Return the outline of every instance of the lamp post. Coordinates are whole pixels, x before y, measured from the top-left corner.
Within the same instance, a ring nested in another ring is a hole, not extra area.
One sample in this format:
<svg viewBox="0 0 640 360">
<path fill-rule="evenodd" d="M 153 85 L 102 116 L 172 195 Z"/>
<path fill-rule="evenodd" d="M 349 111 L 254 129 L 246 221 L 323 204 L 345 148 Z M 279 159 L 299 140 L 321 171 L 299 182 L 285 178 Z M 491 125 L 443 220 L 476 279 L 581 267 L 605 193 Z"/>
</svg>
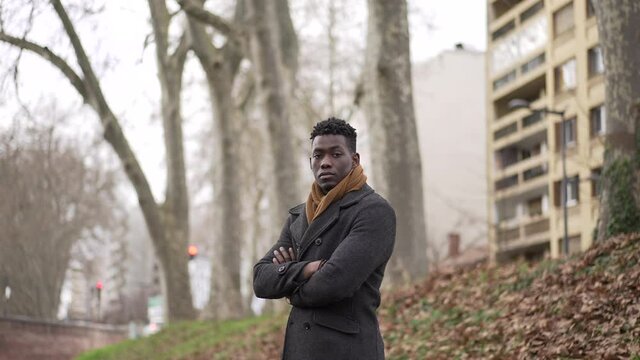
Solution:
<svg viewBox="0 0 640 360">
<path fill-rule="evenodd" d="M 545 107 L 538 109 L 532 109 L 529 101 L 522 99 L 513 99 L 509 101 L 508 106 L 511 109 L 515 109 L 524 108 L 533 113 L 540 113 L 544 115 L 551 114 L 560 116 L 561 120 L 561 149 L 562 171 L 562 182 L 561 189 L 564 231 L 563 238 L 563 252 L 566 257 L 569 253 L 568 230 L 568 221 L 567 200 L 568 196 L 567 191 L 567 185 L 568 181 L 566 171 L 566 135 L 565 112 L 557 110 L 549 109 Z"/>
</svg>

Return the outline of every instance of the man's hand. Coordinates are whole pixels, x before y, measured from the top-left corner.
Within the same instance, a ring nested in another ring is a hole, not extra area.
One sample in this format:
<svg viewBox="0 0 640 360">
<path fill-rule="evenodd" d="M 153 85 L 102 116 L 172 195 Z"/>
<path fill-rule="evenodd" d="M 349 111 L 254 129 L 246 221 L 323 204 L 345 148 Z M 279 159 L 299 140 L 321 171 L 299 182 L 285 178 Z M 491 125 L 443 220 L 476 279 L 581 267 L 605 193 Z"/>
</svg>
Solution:
<svg viewBox="0 0 640 360">
<path fill-rule="evenodd" d="M 303 275 L 305 279 L 309 279 L 313 274 L 319 270 L 324 263 L 324 261 L 322 260 L 318 260 L 309 263 L 304 266 L 303 271 Z"/>
<path fill-rule="evenodd" d="M 274 250 L 273 254 L 275 256 L 272 261 L 275 264 L 281 264 L 286 262 L 295 261 L 297 260 L 296 255 L 291 247 L 287 251 L 284 247 L 280 247 L 279 250 Z"/>
</svg>

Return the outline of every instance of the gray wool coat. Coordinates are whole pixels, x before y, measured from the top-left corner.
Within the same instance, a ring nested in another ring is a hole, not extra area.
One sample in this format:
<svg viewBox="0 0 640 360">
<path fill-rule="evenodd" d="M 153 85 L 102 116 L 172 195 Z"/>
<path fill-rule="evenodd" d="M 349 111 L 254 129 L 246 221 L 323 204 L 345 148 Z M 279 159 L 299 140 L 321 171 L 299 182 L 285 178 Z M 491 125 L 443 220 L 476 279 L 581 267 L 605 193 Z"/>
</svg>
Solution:
<svg viewBox="0 0 640 360">
<path fill-rule="evenodd" d="M 384 359 L 384 347 L 375 310 L 380 306 L 380 288 L 386 264 L 393 251 L 396 221 L 395 212 L 386 200 L 365 184 L 361 190 L 347 193 L 341 200 L 335 202 L 309 225 L 305 213 L 305 203 L 291 209 L 278 241 L 254 267 L 254 290 L 257 297 L 272 299 L 287 297 L 292 306 L 287 325 L 282 359 L 299 360 L 325 359 L 329 360 Z M 274 250 L 281 247 L 295 249 L 298 260 L 277 265 L 272 262 Z M 307 263 L 322 259 L 328 260 L 323 267 L 307 280 L 303 279 L 302 270 Z"/>
</svg>

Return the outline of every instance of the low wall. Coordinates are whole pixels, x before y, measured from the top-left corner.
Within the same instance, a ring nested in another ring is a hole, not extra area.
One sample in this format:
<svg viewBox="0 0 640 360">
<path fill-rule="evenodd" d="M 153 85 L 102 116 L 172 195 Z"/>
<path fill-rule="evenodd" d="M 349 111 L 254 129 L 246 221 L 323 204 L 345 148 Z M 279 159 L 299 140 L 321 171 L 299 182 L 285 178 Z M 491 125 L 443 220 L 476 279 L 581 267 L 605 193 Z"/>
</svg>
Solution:
<svg viewBox="0 0 640 360">
<path fill-rule="evenodd" d="M 78 322 L 43 321 L 21 317 L 0 317 L 0 360 L 41 359 L 54 360 L 71 359 L 84 351 L 105 346 L 126 339 L 127 335 L 126 327 L 109 325 Z"/>
</svg>

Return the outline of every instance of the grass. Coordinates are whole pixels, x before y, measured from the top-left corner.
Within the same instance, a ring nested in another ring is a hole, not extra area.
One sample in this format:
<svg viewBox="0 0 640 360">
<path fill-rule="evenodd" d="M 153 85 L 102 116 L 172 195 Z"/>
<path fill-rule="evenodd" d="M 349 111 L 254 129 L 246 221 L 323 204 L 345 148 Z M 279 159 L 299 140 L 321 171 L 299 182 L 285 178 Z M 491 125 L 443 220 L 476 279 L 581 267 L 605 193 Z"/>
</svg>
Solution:
<svg viewBox="0 0 640 360">
<path fill-rule="evenodd" d="M 183 322 L 170 325 L 156 334 L 146 338 L 125 341 L 99 349 L 90 351 L 80 355 L 76 360 L 112 360 L 156 359 L 160 360 L 202 358 L 200 357 L 222 359 L 229 358 L 231 353 L 241 348 L 245 351 L 252 347 L 257 351 L 257 339 L 268 333 L 273 333 L 275 328 L 279 328 L 283 320 L 280 316 L 270 316 L 264 316 L 220 322 L 203 321 Z"/>
<path fill-rule="evenodd" d="M 424 282 L 386 293 L 378 313 L 388 359 L 507 359 L 516 357 L 527 358 L 625 358 L 640 360 L 640 323 L 631 320 L 640 308 L 640 289 L 636 286 L 640 273 L 640 235 L 614 238 L 570 259 L 545 260 L 535 264 L 520 262 L 497 267 L 485 265 L 453 273 L 431 274 Z M 280 356 L 285 315 L 272 315 L 225 322 L 189 322 L 173 324 L 152 337 L 127 341 L 83 354 L 78 359 L 123 359 L 274 359 Z"/>
</svg>

